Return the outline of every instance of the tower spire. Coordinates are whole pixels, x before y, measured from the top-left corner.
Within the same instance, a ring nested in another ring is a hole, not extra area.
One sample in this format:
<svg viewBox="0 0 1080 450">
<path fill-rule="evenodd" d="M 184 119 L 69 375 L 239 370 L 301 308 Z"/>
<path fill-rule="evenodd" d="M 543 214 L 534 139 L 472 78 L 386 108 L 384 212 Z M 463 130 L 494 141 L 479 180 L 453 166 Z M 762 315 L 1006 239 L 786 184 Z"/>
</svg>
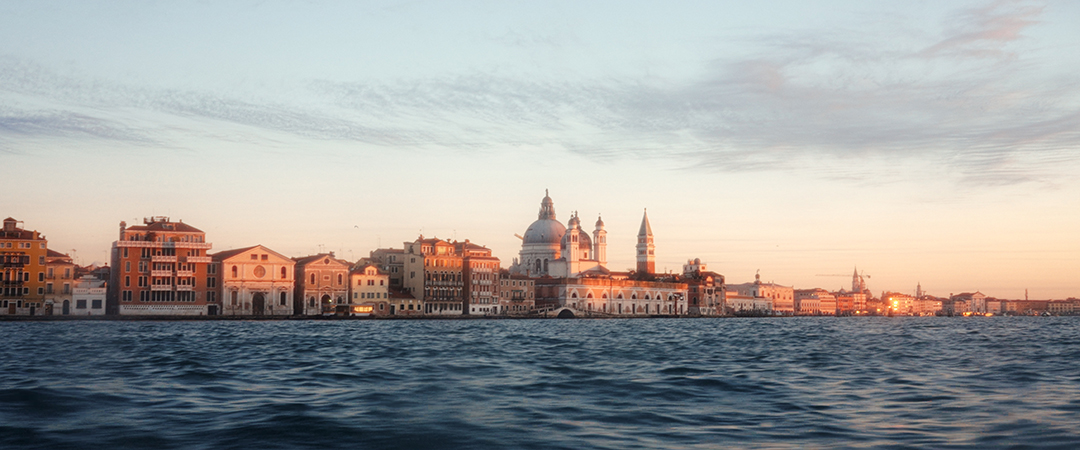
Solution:
<svg viewBox="0 0 1080 450">
<path fill-rule="evenodd" d="M 638 242 L 636 247 L 637 253 L 637 273 L 654 273 L 655 269 L 655 250 L 653 233 L 648 218 L 646 209 L 644 213 L 638 236 Z"/>
<path fill-rule="evenodd" d="M 552 200 L 548 194 L 548 190 L 545 188 L 545 196 L 542 200 L 540 210 L 538 216 L 538 220 L 555 220 L 556 217 Z"/>
</svg>

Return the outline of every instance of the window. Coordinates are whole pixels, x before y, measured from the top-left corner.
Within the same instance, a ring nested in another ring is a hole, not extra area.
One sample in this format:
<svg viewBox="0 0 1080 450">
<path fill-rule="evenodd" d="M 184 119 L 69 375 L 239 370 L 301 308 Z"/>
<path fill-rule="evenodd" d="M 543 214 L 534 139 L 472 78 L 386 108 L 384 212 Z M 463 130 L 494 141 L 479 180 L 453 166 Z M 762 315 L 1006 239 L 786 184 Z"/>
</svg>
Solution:
<svg viewBox="0 0 1080 450">
<path fill-rule="evenodd" d="M 46 286 L 46 294 L 52 294 L 53 292 L 53 284 L 51 283 L 47 283 Z"/>
<path fill-rule="evenodd" d="M 130 276 L 125 276 L 125 287 L 130 287 Z"/>
<path fill-rule="evenodd" d="M 251 260 L 258 260 L 258 255 L 256 254 L 251 254 L 250 257 Z"/>
<path fill-rule="evenodd" d="M 280 306 L 286 306 L 287 304 L 287 296 L 286 292 L 280 292 L 279 296 L 279 300 Z"/>
<path fill-rule="evenodd" d="M 373 280 L 368 280 L 368 283 L 366 283 L 370 286 L 374 286 L 374 280 L 372 279 Z"/>
<path fill-rule="evenodd" d="M 315 284 L 316 282 L 316 276 L 313 272 L 310 276 L 310 283 L 308 284 Z"/>
<path fill-rule="evenodd" d="M 210 290 L 207 294 L 207 299 L 209 303 L 216 303 L 216 292 Z"/>
<path fill-rule="evenodd" d="M 44 280 L 44 272 L 39 272 L 38 275 L 38 280 L 39 282 L 43 282 Z"/>
<path fill-rule="evenodd" d="M 287 277 L 287 269 L 286 267 L 282 267 L 280 271 L 280 278 L 282 279 L 286 279 Z"/>
<path fill-rule="evenodd" d="M 85 298 L 80 300 L 76 300 L 76 309 L 86 309 L 86 302 Z"/>
<path fill-rule="evenodd" d="M 45 257 L 43 256 L 39 256 L 39 265 L 45 265 Z"/>
<path fill-rule="evenodd" d="M 268 261 L 268 255 L 266 254 L 262 254 L 261 256 L 261 260 L 264 261 Z"/>
<path fill-rule="evenodd" d="M 65 283 L 63 287 L 62 293 L 65 294 L 70 294 L 71 292 L 71 287 L 69 283 Z"/>
<path fill-rule="evenodd" d="M 338 274 L 337 279 L 337 283 L 338 285 L 342 285 L 343 283 L 343 276 L 342 274 Z"/>
<path fill-rule="evenodd" d="M 381 286 L 384 285 L 385 281 L 385 280 L 380 279 L 379 281 L 379 285 Z"/>
<path fill-rule="evenodd" d="M 231 274 L 233 278 L 239 277 L 238 276 L 238 270 L 237 266 L 233 265 L 231 268 Z"/>
<path fill-rule="evenodd" d="M 131 270 L 131 263 L 130 261 L 126 261 L 125 264 L 125 272 L 130 272 Z"/>
<path fill-rule="evenodd" d="M 124 290 L 122 293 L 122 300 L 126 302 L 131 302 L 132 300 L 132 291 L 128 290 Z"/>
<path fill-rule="evenodd" d="M 91 309 L 102 309 L 102 300 L 98 299 L 96 299 L 91 301 Z"/>
<path fill-rule="evenodd" d="M 128 248 L 124 248 L 122 254 L 123 252 L 123 258 L 128 258 Z"/>
<path fill-rule="evenodd" d="M 44 295 L 44 288 L 42 287 L 38 287 L 37 290 L 38 295 Z"/>
<path fill-rule="evenodd" d="M 207 273 L 210 274 L 216 274 L 216 269 L 217 265 L 215 264 L 209 264 L 207 267 Z"/>
<path fill-rule="evenodd" d="M 238 295 L 237 291 L 232 291 L 231 294 L 231 304 L 235 307 L 238 303 Z"/>
</svg>

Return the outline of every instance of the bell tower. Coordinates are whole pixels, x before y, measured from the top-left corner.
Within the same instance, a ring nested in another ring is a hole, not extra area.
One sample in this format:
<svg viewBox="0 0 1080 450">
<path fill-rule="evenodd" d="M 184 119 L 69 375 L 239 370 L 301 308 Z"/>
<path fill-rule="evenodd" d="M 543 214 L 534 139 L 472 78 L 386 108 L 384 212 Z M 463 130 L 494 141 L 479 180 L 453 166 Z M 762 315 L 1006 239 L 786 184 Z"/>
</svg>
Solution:
<svg viewBox="0 0 1080 450">
<path fill-rule="evenodd" d="M 638 235 L 638 241 L 636 246 L 637 254 L 637 273 L 647 273 L 651 274 L 655 272 L 655 267 L 654 240 L 653 235 L 647 214 L 647 210 L 645 210 Z"/>
<path fill-rule="evenodd" d="M 598 219 L 595 224 L 595 229 L 593 233 L 594 259 L 598 261 L 601 266 L 606 266 L 606 236 L 607 232 L 604 228 L 604 223 L 598 215 Z"/>
</svg>

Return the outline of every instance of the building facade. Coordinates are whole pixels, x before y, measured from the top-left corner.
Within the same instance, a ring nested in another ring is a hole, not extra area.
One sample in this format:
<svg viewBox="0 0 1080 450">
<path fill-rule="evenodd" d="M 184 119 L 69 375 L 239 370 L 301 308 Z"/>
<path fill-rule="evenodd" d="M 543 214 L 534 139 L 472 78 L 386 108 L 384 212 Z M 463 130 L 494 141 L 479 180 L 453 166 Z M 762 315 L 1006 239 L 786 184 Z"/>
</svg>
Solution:
<svg viewBox="0 0 1080 450">
<path fill-rule="evenodd" d="M 437 238 L 425 238 L 421 235 L 415 242 L 404 242 L 404 290 L 422 302 L 423 314 L 440 315 L 461 315 L 466 313 L 463 265 L 463 257 L 456 252 L 454 244 Z"/>
<path fill-rule="evenodd" d="M 213 247 L 206 239 L 204 232 L 181 221 L 173 222 L 167 217 L 158 216 L 145 219 L 142 226 L 127 226 L 126 222 L 120 222 L 119 239 L 113 243 L 111 254 L 111 280 L 108 286 L 108 298 L 107 313 L 125 315 L 215 315 L 219 313 L 217 298 L 212 298 L 206 282 L 211 259 L 206 253 Z"/>
<path fill-rule="evenodd" d="M 72 301 L 68 304 L 61 303 L 59 313 L 55 309 L 53 314 L 72 315 L 105 315 L 106 311 L 105 307 L 107 295 L 107 282 L 99 279 L 91 275 L 85 275 L 76 282 L 72 295 Z"/>
<path fill-rule="evenodd" d="M 216 298 L 220 299 L 220 313 L 224 315 L 255 316 L 271 315 L 286 316 L 294 314 L 295 261 L 262 245 L 224 251 L 211 255 L 213 262 L 213 270 L 216 274 Z"/>
<path fill-rule="evenodd" d="M 62 314 L 66 310 L 70 314 L 72 307 L 74 285 L 78 282 L 75 278 L 76 267 L 72 258 L 68 255 L 48 249 L 46 257 L 46 264 L 44 308 L 46 315 Z M 104 314 L 104 306 L 100 312 Z"/>
<path fill-rule="evenodd" d="M 500 298 L 500 305 L 499 314 L 522 315 L 528 314 L 535 309 L 535 283 L 533 279 L 527 276 L 519 274 L 512 275 L 507 271 L 503 271 L 499 280 L 500 284 L 499 294 Z"/>
<path fill-rule="evenodd" d="M 0 287 L 0 314 L 11 315 L 37 315 L 43 313 L 45 294 L 46 276 L 47 241 L 44 235 L 36 231 L 31 231 L 18 227 L 19 221 L 11 217 L 4 219 L 0 235 Z"/>
<path fill-rule="evenodd" d="M 698 258 L 687 262 L 683 267 L 683 273 L 681 280 L 688 285 L 687 300 L 687 313 L 691 315 L 716 316 L 725 314 L 726 293 L 727 289 L 723 275 L 707 270 L 707 266 Z"/>
<path fill-rule="evenodd" d="M 330 252 L 299 258 L 294 258 L 296 274 L 294 296 L 297 300 L 294 307 L 294 315 L 317 315 L 334 313 L 339 305 L 343 306 L 349 304 L 349 271 L 352 265 L 346 261 L 338 259 Z"/>
<path fill-rule="evenodd" d="M 462 256 L 464 299 L 468 314 L 484 315 L 501 313 L 501 302 L 499 294 L 501 273 L 500 260 L 492 255 L 491 249 L 467 241 L 454 243 L 455 252 Z"/>
<path fill-rule="evenodd" d="M 390 276 L 375 263 L 368 263 L 350 270 L 350 306 L 348 310 L 348 315 L 371 316 L 381 316 L 390 314 Z"/>
</svg>

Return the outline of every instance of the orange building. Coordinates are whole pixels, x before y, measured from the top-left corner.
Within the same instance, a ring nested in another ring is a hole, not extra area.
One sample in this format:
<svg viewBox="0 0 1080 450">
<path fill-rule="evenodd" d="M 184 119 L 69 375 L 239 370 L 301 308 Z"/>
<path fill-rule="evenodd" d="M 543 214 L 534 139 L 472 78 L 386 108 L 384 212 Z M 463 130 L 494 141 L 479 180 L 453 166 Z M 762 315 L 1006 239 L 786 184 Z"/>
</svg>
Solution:
<svg viewBox="0 0 1080 450">
<path fill-rule="evenodd" d="M 76 267 L 69 255 L 51 250 L 47 251 L 46 260 L 45 293 L 45 315 L 62 314 L 67 314 L 71 312 L 74 288 L 76 283 L 75 272 Z M 95 312 L 99 314 L 104 314 L 104 308 L 99 305 L 100 310 Z"/>
<path fill-rule="evenodd" d="M 500 281 L 500 259 L 492 256 L 492 251 L 486 247 L 472 243 L 468 240 L 462 242 L 454 242 L 455 253 L 462 256 L 462 274 L 464 287 L 463 294 L 467 314 L 497 314 L 504 311 L 500 311 L 501 302 L 499 297 Z"/>
<path fill-rule="evenodd" d="M 45 290 L 46 260 L 48 251 L 46 237 L 36 231 L 29 231 L 18 227 L 19 221 L 11 217 L 4 219 L 2 231 L 0 235 L 0 271 L 0 314 L 11 315 L 40 315 L 44 306 Z"/>
<path fill-rule="evenodd" d="M 107 313 L 125 315 L 217 315 L 220 311 L 220 302 L 215 290 L 208 287 L 209 280 L 214 274 L 210 273 L 211 259 L 206 253 L 213 246 L 205 240 L 205 232 L 182 222 L 172 222 L 168 217 L 157 216 L 144 219 L 144 225 L 128 227 L 125 221 L 120 223 L 119 239 L 113 243 L 111 258 L 111 281 L 108 286 Z"/>
</svg>

